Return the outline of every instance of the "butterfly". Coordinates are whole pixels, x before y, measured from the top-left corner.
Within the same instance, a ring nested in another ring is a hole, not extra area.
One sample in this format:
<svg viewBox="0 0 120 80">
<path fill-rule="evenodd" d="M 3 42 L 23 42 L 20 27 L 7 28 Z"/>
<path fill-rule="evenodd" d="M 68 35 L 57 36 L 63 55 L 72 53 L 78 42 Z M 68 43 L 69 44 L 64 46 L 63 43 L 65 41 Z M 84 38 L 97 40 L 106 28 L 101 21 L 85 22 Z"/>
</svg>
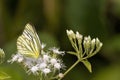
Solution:
<svg viewBox="0 0 120 80">
<path fill-rule="evenodd" d="M 40 56 L 41 48 L 41 43 L 38 36 L 36 31 L 34 27 L 30 24 L 28 24 L 30 23 L 26 24 L 25 28 L 21 36 L 18 37 L 17 42 L 17 47 L 18 53 L 19 53 L 28 57 L 36 58 L 36 59 Z"/>
</svg>

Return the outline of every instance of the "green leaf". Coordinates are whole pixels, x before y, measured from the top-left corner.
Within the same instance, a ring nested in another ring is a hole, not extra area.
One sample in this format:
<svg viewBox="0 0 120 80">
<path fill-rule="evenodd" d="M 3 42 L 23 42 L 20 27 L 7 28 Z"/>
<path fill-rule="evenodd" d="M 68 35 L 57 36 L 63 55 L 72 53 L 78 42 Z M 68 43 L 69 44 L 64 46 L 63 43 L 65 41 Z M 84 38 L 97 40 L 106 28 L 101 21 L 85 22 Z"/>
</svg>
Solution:
<svg viewBox="0 0 120 80">
<path fill-rule="evenodd" d="M 0 72 L 0 80 L 4 80 L 10 78 L 10 76 L 4 72 Z"/>
<path fill-rule="evenodd" d="M 87 60 L 83 60 L 82 62 L 91 74 L 92 72 L 92 67 L 90 62 L 86 59 Z"/>
</svg>

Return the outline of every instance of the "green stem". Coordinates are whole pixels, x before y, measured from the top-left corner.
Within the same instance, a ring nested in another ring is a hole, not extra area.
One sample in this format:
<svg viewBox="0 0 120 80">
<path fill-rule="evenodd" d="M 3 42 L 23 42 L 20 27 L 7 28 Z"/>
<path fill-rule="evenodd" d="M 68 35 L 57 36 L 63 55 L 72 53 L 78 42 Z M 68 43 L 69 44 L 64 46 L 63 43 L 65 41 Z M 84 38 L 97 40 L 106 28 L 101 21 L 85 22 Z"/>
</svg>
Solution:
<svg viewBox="0 0 120 80">
<path fill-rule="evenodd" d="M 68 72 L 72 70 L 81 60 L 77 60 L 67 71 L 62 75 L 66 76 L 64 75 L 68 74 Z M 59 80 L 63 79 L 61 78 L 59 79 L 57 80 Z"/>
<path fill-rule="evenodd" d="M 40 78 L 39 76 L 40 80 L 44 79 L 43 78 L 42 73 L 40 73 Z"/>
</svg>

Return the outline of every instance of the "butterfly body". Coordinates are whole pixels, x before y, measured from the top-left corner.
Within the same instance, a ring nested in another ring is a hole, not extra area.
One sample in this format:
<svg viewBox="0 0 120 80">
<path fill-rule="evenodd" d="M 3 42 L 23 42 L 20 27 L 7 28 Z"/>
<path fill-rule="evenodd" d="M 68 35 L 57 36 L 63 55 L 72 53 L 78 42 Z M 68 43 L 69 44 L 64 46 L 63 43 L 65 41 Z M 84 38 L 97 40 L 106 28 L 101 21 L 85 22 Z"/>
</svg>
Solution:
<svg viewBox="0 0 120 80">
<path fill-rule="evenodd" d="M 22 35 L 18 37 L 17 42 L 17 47 L 18 53 L 23 54 L 23 55 L 35 58 L 38 58 L 40 54 L 41 50 L 41 44 L 38 36 L 35 29 L 32 25 L 28 24 L 25 26 L 25 28 Z"/>
</svg>

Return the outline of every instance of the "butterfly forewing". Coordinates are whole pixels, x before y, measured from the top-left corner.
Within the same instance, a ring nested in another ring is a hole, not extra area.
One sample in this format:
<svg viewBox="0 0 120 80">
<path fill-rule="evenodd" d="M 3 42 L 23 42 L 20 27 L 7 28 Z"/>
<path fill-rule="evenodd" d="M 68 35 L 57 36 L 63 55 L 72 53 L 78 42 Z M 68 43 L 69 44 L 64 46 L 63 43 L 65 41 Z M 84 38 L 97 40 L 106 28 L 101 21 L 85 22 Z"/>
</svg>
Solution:
<svg viewBox="0 0 120 80">
<path fill-rule="evenodd" d="M 41 48 L 41 44 L 38 36 L 34 27 L 29 24 L 28 23 L 25 27 L 25 28 L 22 35 L 17 39 L 17 45 L 18 53 L 28 56 L 35 57 L 33 58 L 38 58 L 38 57 L 40 54 Z"/>
</svg>

